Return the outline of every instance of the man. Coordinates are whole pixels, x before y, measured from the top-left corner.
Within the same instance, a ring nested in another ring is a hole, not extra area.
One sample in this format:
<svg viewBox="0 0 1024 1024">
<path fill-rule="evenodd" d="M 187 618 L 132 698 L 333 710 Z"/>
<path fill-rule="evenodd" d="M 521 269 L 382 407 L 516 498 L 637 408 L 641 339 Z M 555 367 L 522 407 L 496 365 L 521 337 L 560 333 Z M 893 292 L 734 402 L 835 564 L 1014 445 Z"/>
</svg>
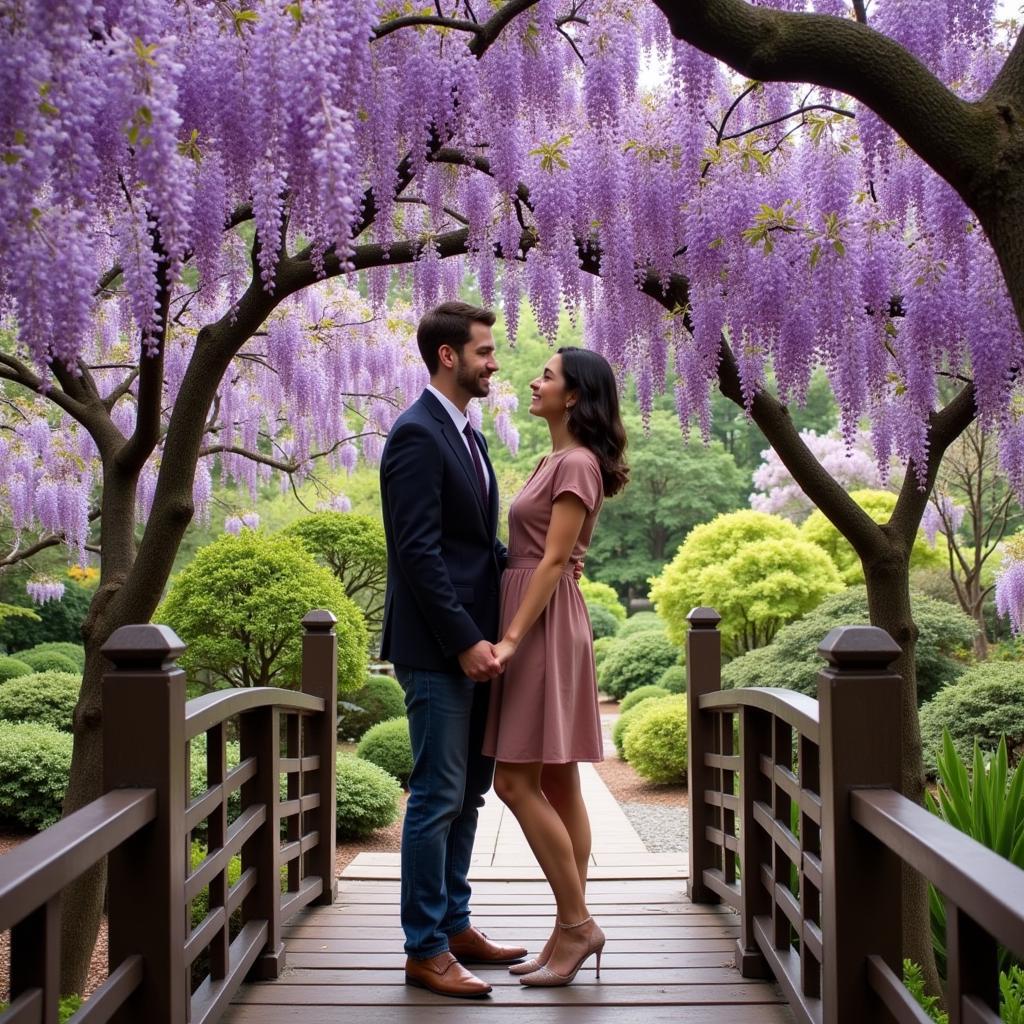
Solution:
<svg viewBox="0 0 1024 1024">
<path fill-rule="evenodd" d="M 401 919 L 406 938 L 406 982 L 445 995 L 470 998 L 487 996 L 491 987 L 464 967 L 464 963 L 510 964 L 526 956 L 526 948 L 498 946 L 470 924 L 468 873 L 480 807 L 493 778 L 493 761 L 480 753 L 491 680 L 500 670 L 491 644 L 497 638 L 500 576 L 506 561 L 506 548 L 497 540 L 498 494 L 483 435 L 471 429 L 465 412 L 471 398 L 488 396 L 491 375 L 498 370 L 492 333 L 494 313 L 460 302 L 447 302 L 428 312 L 418 324 L 417 343 L 430 375 L 430 386 L 393 425 L 381 461 L 381 492 L 388 557 L 388 569 L 381 656 L 393 662 L 405 693 L 414 761 L 402 837 Z"/>
</svg>

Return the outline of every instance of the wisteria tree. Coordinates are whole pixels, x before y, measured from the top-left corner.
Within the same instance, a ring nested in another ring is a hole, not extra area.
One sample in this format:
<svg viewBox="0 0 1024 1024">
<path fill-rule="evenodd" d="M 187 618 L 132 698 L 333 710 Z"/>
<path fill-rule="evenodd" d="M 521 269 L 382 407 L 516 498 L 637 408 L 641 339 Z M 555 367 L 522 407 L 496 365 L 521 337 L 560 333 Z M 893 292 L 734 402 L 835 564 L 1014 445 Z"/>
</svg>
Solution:
<svg viewBox="0 0 1024 1024">
<path fill-rule="evenodd" d="M 817 89 L 739 80 L 713 59 L 670 35 L 718 4 L 637 5 L 626 0 L 444 0 L 417 12 L 390 0 L 158 4 L 19 0 L 0 19 L 0 235 L 0 302 L 18 347 L 0 354 L 0 373 L 32 403 L 13 454 L 31 491 L 6 495 L 28 546 L 53 538 L 77 549 L 89 543 L 83 522 L 95 514 L 102 580 L 84 632 L 89 657 L 76 722 L 70 811 L 98 793 L 101 645 L 115 627 L 152 614 L 184 531 L 202 499 L 205 454 L 230 478 L 301 470 L 316 453 L 359 454 L 346 438 L 367 431 L 360 450 L 372 459 L 396 406 L 364 396 L 385 393 L 401 406 L 421 382 L 389 335 L 405 331 L 390 321 L 385 302 L 394 275 L 411 283 L 414 312 L 457 291 L 468 270 L 488 302 L 501 301 L 512 338 L 523 293 L 547 336 L 555 337 L 561 305 L 583 318 L 589 344 L 634 378 L 644 412 L 675 368 L 679 417 L 709 433 L 713 386 L 750 414 L 801 487 L 851 542 L 864 563 L 873 618 L 903 645 L 907 793 L 919 796 L 922 782 L 913 667 L 915 632 L 907 594 L 907 560 L 942 453 L 975 416 L 1001 427 L 1003 463 L 1018 489 L 1024 477 L 1024 438 L 1013 414 L 1021 337 L 990 235 L 1006 269 L 1010 239 L 992 203 L 966 204 L 922 159 L 894 144 L 880 93 L 829 79 Z M 840 16 L 818 17 L 817 33 L 860 31 L 882 48 L 874 78 L 910 74 L 908 92 L 934 98 L 927 113 L 889 118 L 898 130 L 935 123 L 937 148 L 963 152 L 962 133 L 984 144 L 983 114 L 1011 83 L 1017 50 L 1006 64 L 989 5 L 950 1 L 951 16 L 925 20 L 893 1 L 877 33 Z M 877 526 L 855 506 L 803 443 L 786 407 L 802 400 L 816 366 L 824 367 L 839 402 L 845 438 L 867 417 L 879 467 L 895 455 L 908 465 L 893 520 Z M 69 903 L 65 987 L 79 986 L 102 899 L 95 880 Z M 350 293 L 324 291 L 323 279 L 361 273 L 366 312 Z M 922 962 L 928 953 L 924 898 L 918 918 L 906 951 Z M 938 405 L 936 381 L 944 373 L 963 383 L 952 403 Z M 721 5 L 753 18 L 779 13 L 736 1 Z M 132 522 L 139 502 L 149 514 L 137 548 Z M 840 0 L 819 2 L 832 16 L 846 13 Z M 924 50 L 932 75 L 903 46 Z"/>
</svg>

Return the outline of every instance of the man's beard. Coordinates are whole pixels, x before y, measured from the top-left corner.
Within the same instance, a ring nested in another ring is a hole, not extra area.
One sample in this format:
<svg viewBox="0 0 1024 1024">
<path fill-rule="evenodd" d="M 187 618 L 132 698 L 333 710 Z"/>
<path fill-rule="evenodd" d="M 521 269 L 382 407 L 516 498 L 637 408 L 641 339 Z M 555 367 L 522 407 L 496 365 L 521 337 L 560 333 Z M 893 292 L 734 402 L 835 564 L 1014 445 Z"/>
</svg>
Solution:
<svg viewBox="0 0 1024 1024">
<path fill-rule="evenodd" d="M 482 380 L 480 374 L 473 374 L 467 369 L 460 359 L 457 364 L 456 371 L 456 382 L 460 388 L 472 396 L 478 398 L 488 397 L 489 387 L 486 381 Z"/>
</svg>

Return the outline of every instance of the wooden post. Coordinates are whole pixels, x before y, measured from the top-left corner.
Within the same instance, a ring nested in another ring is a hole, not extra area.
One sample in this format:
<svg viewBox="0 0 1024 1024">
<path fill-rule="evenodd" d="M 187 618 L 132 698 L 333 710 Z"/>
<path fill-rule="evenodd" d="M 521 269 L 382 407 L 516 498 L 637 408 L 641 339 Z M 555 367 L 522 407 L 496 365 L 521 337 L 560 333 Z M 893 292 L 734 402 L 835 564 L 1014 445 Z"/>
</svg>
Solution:
<svg viewBox="0 0 1024 1024">
<path fill-rule="evenodd" d="M 719 867 L 716 847 L 705 839 L 705 828 L 710 824 L 708 808 L 704 800 L 705 791 L 714 788 L 713 771 L 705 765 L 705 754 L 714 752 L 715 717 L 699 710 L 699 696 L 721 689 L 721 638 L 717 627 L 722 618 L 713 608 L 696 607 L 688 615 L 689 629 L 686 642 L 688 753 L 689 868 L 688 895 L 692 903 L 719 903 L 719 898 L 703 881 L 703 870 Z"/>
<path fill-rule="evenodd" d="M 186 647 L 169 627 L 152 624 L 122 626 L 114 632 L 102 649 L 114 667 L 103 678 L 103 790 L 125 787 L 153 787 L 157 793 L 157 819 L 117 847 L 108 858 L 109 962 L 115 966 L 134 953 L 144 957 L 143 982 L 113 1019 L 118 1024 L 145 1021 L 149 1024 L 180 1024 L 188 1018 L 189 980 L 184 961 L 185 921 L 184 882 L 187 852 L 185 839 L 186 775 L 184 723 L 186 691 L 184 674 L 174 663 Z"/>
<path fill-rule="evenodd" d="M 965 999 L 973 999 L 978 1004 L 985 1006 L 997 1017 L 1000 1005 L 998 945 L 993 937 L 951 900 L 946 898 L 947 1003 L 949 1014 L 949 1024 L 961 1024 L 965 1021 L 980 1018 L 972 1017 L 964 1006 Z"/>
<path fill-rule="evenodd" d="M 878 953 L 899 978 L 901 974 L 901 867 L 899 858 L 852 821 L 850 806 L 851 790 L 863 787 L 899 787 L 901 750 L 901 677 L 888 669 L 901 650 L 885 631 L 868 625 L 835 628 L 826 635 L 818 651 L 830 664 L 819 673 L 818 688 L 820 736 L 823 961 L 822 968 L 823 1024 L 861 1024 L 865 1021 L 884 1023 L 894 1019 L 872 992 L 867 981 L 867 956 Z"/>
<path fill-rule="evenodd" d="M 321 894 L 314 902 L 321 905 L 334 903 L 336 892 L 335 861 L 336 828 L 337 679 L 337 639 L 334 629 L 336 618 L 329 610 L 317 609 L 308 613 L 303 620 L 302 691 L 323 698 L 325 705 L 323 714 L 306 716 L 305 751 L 320 757 L 320 767 L 313 777 L 321 799 L 319 806 L 310 813 L 310 824 L 319 834 L 319 844 L 306 855 L 305 875 L 321 877 L 323 885 Z"/>
</svg>

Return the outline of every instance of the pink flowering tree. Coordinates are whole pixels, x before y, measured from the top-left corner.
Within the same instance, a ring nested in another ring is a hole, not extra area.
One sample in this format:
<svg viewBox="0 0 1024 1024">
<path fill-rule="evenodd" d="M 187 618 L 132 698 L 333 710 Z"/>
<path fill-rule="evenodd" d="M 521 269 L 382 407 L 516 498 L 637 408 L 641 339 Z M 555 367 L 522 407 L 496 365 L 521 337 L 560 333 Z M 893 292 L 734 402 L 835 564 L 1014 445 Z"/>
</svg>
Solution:
<svg viewBox="0 0 1024 1024">
<path fill-rule="evenodd" d="M 487 302 L 501 302 L 512 338 L 521 295 L 530 299 L 543 333 L 554 339 L 562 305 L 583 318 L 588 343 L 634 379 L 644 413 L 675 369 L 678 414 L 708 434 L 713 386 L 749 413 L 800 486 L 852 543 L 865 565 L 872 617 L 903 644 L 907 793 L 922 789 L 907 562 L 943 452 L 975 416 L 1001 425 L 1004 465 L 1017 486 L 1024 476 L 1023 442 L 1010 418 L 1021 339 L 1001 269 L 1000 240 L 984 216 L 914 154 L 895 147 L 875 101 L 887 98 L 831 79 L 812 89 L 737 80 L 715 60 L 671 36 L 697 2 L 661 5 L 573 0 L 445 0 L 410 14 L 392 0 L 163 4 L 15 0 L 0 19 L 0 309 L 18 338 L 15 352 L 0 351 L 0 375 L 50 410 L 46 420 L 92 455 L 93 481 L 76 515 L 97 516 L 86 542 L 100 548 L 101 581 L 85 630 L 88 661 L 78 710 L 69 811 L 98 795 L 101 645 L 115 627 L 151 615 L 197 501 L 204 453 L 230 478 L 307 465 L 307 456 L 371 456 L 396 407 L 365 394 L 404 400 L 415 390 L 403 360 L 376 342 L 393 332 L 385 302 L 394 280 L 410 286 L 413 312 L 456 294 L 469 271 Z M 964 0 L 948 23 L 901 14 L 876 34 L 911 84 L 956 80 L 969 100 L 946 99 L 931 117 L 944 139 L 961 131 L 971 99 L 1006 81 L 990 8 Z M 786 404 L 801 402 L 815 367 L 824 367 L 840 405 L 843 436 L 851 445 L 864 418 L 879 466 L 895 456 L 907 465 L 893 519 L 879 526 L 857 508 L 796 432 Z M 69 899 L 65 988 L 79 986 L 102 898 L 95 882 Z M 321 314 L 309 305 L 322 280 L 356 273 L 372 326 Z M 237 426 L 271 387 L 287 388 L 278 428 Z M 937 23 L 924 55 L 939 79 L 907 55 L 903 30 Z M 365 421 L 338 408 L 339 392 L 365 401 L 370 438 L 349 444 Z M 74 548 L 83 533 L 62 517 L 49 532 Z M 940 373 L 962 384 L 950 403 L 937 399 Z M 334 351 L 315 348 L 316 324 L 338 334 Z M 140 496 L 148 513 L 139 544 L 133 533 Z M 907 950 L 922 961 L 927 941 L 925 908 L 918 943 Z M 297 337 L 315 347 L 308 360 L 296 357 Z"/>
</svg>

